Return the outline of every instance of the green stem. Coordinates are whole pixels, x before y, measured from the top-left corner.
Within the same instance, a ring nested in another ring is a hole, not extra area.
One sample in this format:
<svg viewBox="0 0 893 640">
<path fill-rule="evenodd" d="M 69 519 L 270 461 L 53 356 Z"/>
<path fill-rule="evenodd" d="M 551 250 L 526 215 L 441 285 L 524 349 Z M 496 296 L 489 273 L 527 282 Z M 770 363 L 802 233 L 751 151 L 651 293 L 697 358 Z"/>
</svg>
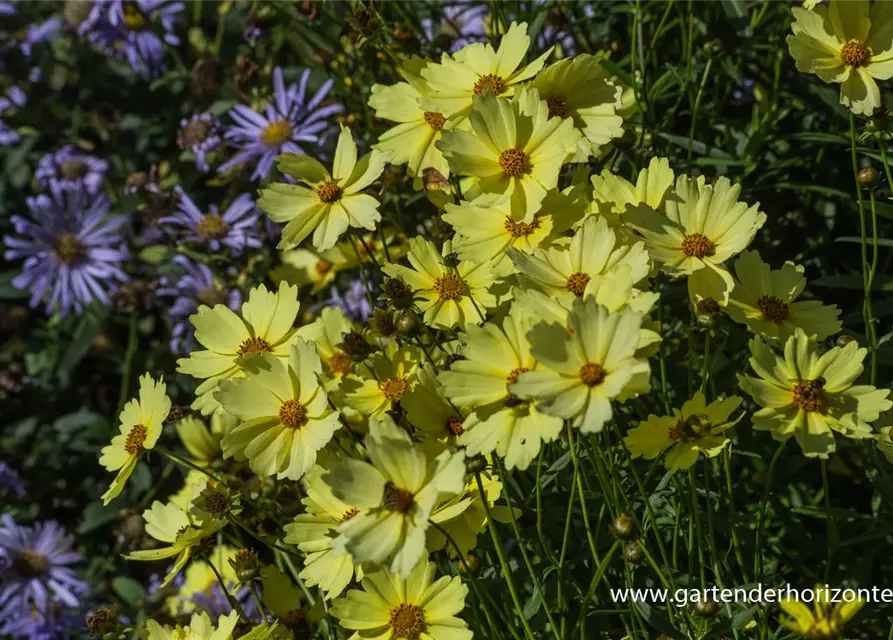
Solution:
<svg viewBox="0 0 893 640">
<path fill-rule="evenodd" d="M 582 482 L 582 474 L 575 472 L 575 476 L 577 483 L 577 487 L 580 498 L 583 520 L 588 542 L 595 567 L 599 566 L 601 562 L 597 550 L 594 537 L 591 530 L 588 513 Z M 568 443 L 573 463 L 575 470 L 580 468 L 574 435 L 574 426 L 567 426 L 568 439 Z"/>
<path fill-rule="evenodd" d="M 621 544 L 621 540 L 616 540 L 608 551 L 601 563 L 594 574 L 586 593 L 581 603 L 579 619 L 574 628 L 574 632 L 578 625 L 581 630 L 580 639 L 586 638 L 585 631 L 586 607 L 595 590 L 605 573 L 611 560 Z"/>
<path fill-rule="evenodd" d="M 256 603 L 259 611 L 265 624 L 269 622 L 260 596 L 257 591 L 256 585 L 253 579 L 249 584 L 249 588 Z"/>
<path fill-rule="evenodd" d="M 128 398 L 133 358 L 135 354 L 137 346 L 137 315 L 135 311 L 131 315 L 129 323 L 128 342 L 125 354 L 122 370 L 122 378 L 117 407 L 114 415 L 119 416 Z"/>
<path fill-rule="evenodd" d="M 487 524 L 507 587 L 514 605 L 518 614 L 526 635 L 529 640 L 537 640 L 526 618 L 513 580 L 510 571 L 500 537 L 495 526 L 494 521 L 491 515 L 489 505 L 485 497 L 486 495 L 479 471 L 475 476 L 480 495 L 483 497 L 482 502 L 487 518 Z"/>
<path fill-rule="evenodd" d="M 693 468 L 689 468 L 689 474 L 688 472 L 692 517 L 694 522 L 695 542 L 698 557 L 700 581 L 702 589 L 706 589 L 706 574 L 704 564 L 704 558 L 702 532 L 696 488 L 696 482 Z"/>
<path fill-rule="evenodd" d="M 827 558 L 824 576 L 824 582 L 827 583 L 830 577 L 834 548 L 833 549 L 832 532 L 836 527 L 832 511 L 827 471 L 827 464 L 825 459 L 821 459 L 820 462 L 823 495 L 826 513 L 827 527 Z"/>
<path fill-rule="evenodd" d="M 698 90 L 692 112 L 691 122 L 688 140 L 687 167 L 691 167 L 692 160 L 694 133 L 696 128 L 698 114 L 703 96 L 706 83 L 713 65 L 713 58 L 711 57 L 707 60 Z"/>
<path fill-rule="evenodd" d="M 762 525 L 772 481 L 775 466 L 783 451 L 787 441 L 785 440 L 780 443 L 770 463 L 768 470 L 763 494 L 758 508 L 757 519 L 755 534 L 755 562 L 754 571 L 757 583 L 761 582 L 763 578 L 763 564 L 761 544 L 762 544 Z"/>
</svg>

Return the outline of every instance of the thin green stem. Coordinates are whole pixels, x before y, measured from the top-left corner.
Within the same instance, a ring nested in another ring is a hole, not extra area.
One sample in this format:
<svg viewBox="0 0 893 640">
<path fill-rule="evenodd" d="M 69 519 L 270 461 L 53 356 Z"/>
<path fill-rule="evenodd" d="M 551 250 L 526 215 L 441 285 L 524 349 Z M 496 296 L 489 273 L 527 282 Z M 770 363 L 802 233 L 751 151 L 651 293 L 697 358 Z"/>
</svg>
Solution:
<svg viewBox="0 0 893 640">
<path fill-rule="evenodd" d="M 586 610 L 587 604 L 595 591 L 598 584 L 602 579 L 610 562 L 622 543 L 620 540 L 616 540 L 608 551 L 595 572 L 580 607 L 580 615 L 574 628 L 574 632 L 579 625 L 581 631 L 580 636 L 581 639 L 586 638 L 585 632 Z"/>
<path fill-rule="evenodd" d="M 131 314 L 129 323 L 128 338 L 128 342 L 122 367 L 122 378 L 117 407 L 114 416 L 119 416 L 127 400 L 129 393 L 130 382 L 133 359 L 138 345 L 137 334 L 137 315 L 135 311 Z"/>
<path fill-rule="evenodd" d="M 704 70 L 693 107 L 688 142 L 687 165 L 690 169 L 692 161 L 694 134 L 697 123 L 697 118 L 704 92 L 707 80 L 712 69 L 713 59 L 711 56 L 707 61 Z"/>
<path fill-rule="evenodd" d="M 264 623 L 269 623 L 264 607 L 263 602 L 257 590 L 256 583 L 252 580 L 249 584 L 249 588 L 256 603 Z"/>
<path fill-rule="evenodd" d="M 775 466 L 779 459 L 783 451 L 787 441 L 785 440 L 780 443 L 770 462 L 765 482 L 764 492 L 758 508 L 755 535 L 755 562 L 754 571 L 756 578 L 756 582 L 761 582 L 763 578 L 762 535 L 762 526 L 772 482 Z"/>
<path fill-rule="evenodd" d="M 836 528 L 835 520 L 833 516 L 832 509 L 827 471 L 827 464 L 825 459 L 821 459 L 820 462 L 822 486 L 826 515 L 827 527 L 827 558 L 824 576 L 824 582 L 827 583 L 830 577 L 831 570 L 834 551 L 834 546 L 832 533 Z"/>
<path fill-rule="evenodd" d="M 595 567 L 599 566 L 601 562 L 596 546 L 594 537 L 592 533 L 582 482 L 582 474 L 576 472 L 575 476 L 580 499 L 584 525 L 588 542 Z M 573 426 L 567 426 L 568 440 L 568 445 L 570 450 L 573 463 L 575 470 L 580 468 Z M 602 491 L 606 491 L 605 486 Z"/>
</svg>

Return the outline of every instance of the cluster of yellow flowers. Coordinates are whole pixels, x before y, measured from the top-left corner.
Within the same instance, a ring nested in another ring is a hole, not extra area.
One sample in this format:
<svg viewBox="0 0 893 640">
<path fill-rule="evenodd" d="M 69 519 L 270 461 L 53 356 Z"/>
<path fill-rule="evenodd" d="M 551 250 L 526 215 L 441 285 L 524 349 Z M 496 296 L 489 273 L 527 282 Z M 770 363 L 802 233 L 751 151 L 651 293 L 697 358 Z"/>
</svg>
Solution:
<svg viewBox="0 0 893 640">
<path fill-rule="evenodd" d="M 212 418 L 212 430 L 193 417 L 178 426 L 195 468 L 181 493 L 146 510 L 147 531 L 161 545 L 129 556 L 139 560 L 176 558 L 166 582 L 187 565 L 203 541 L 233 522 L 240 500 L 214 479 L 210 462 L 221 457 L 245 464 L 257 477 L 301 481 L 304 511 L 282 529 L 277 543 L 299 550 L 304 564 L 298 575 L 306 587 L 319 587 L 332 615 L 359 637 L 460 640 L 473 636 L 459 617 L 468 590 L 458 577 L 436 577 L 427 555 L 442 548 L 461 562 L 491 520 L 513 518 L 513 511 L 496 506 L 503 487 L 492 465 L 525 470 L 547 444 L 566 432 L 598 433 L 616 420 L 619 405 L 650 391 L 662 333 L 656 280 L 685 278 L 693 314 L 725 314 L 751 332 L 751 375 L 740 375 L 740 387 L 760 408 L 747 419 L 779 441 L 794 437 L 806 456 L 825 457 L 835 450 L 835 437 L 872 438 L 871 423 L 892 406 L 887 391 L 855 384 L 867 352 L 854 342 L 825 351 L 822 341 L 841 330 L 838 308 L 799 298 L 806 284 L 802 267 L 788 262 L 775 270 L 748 247 L 767 218 L 758 205 L 739 201 L 740 187 L 727 180 L 675 175 L 666 158 L 655 158 L 630 182 L 608 169 L 590 177 L 587 159 L 603 157 L 613 140 L 623 135 L 624 92 L 604 71 L 597 56 L 583 55 L 545 67 L 550 52 L 524 65 L 530 41 L 524 24 L 512 24 L 498 47 L 475 43 L 437 62 L 412 57 L 400 71 L 405 83 L 373 87 L 369 103 L 377 117 L 396 123 L 362 159 L 350 131 L 342 128 L 331 172 L 310 156 L 280 156 L 279 166 L 296 184 L 273 184 L 262 192 L 259 206 L 284 227 L 278 290 L 256 287 L 237 314 L 223 305 L 201 308 L 192 320 L 201 347 L 179 362 L 179 371 L 200 380 L 192 408 Z M 624 442 L 634 457 L 659 458 L 672 470 L 691 468 L 700 455 L 714 457 L 731 444 L 727 431 L 742 420 L 738 395 L 707 399 L 704 388 L 667 415 L 652 415 L 626 431 Z M 378 329 L 365 334 L 337 309 L 325 309 L 313 323 L 299 327 L 298 282 L 319 291 L 339 270 L 358 265 L 381 265 L 387 292 L 420 320 L 418 328 L 397 335 L 393 310 L 377 309 Z M 382 202 L 366 192 L 389 164 L 405 165 L 416 189 L 425 190 L 454 234 L 439 247 L 420 233 L 400 251 L 380 229 Z M 119 472 L 104 500 L 117 496 L 140 456 L 155 446 L 172 406 L 162 381 L 140 380 L 140 395 L 122 411 L 120 432 L 103 451 L 101 464 Z M 853 22 L 840 20 L 840 2 L 830 8 L 798 11 L 791 48 L 799 63 L 810 54 L 812 68 L 845 80 L 845 93 L 893 64 L 875 57 L 833 72 L 816 57 L 829 43 L 806 34 L 817 20 L 829 21 L 842 40 Z M 274 566 L 260 576 L 266 606 L 277 619 L 255 629 L 258 637 L 275 636 L 293 622 L 303 596 Z M 221 547 L 214 572 L 204 560 L 192 562 L 184 589 L 198 591 L 217 575 L 235 586 L 241 578 L 225 571 L 224 556 L 238 566 L 238 551 Z M 236 619 L 221 617 L 216 632 L 198 613 L 191 626 L 196 637 L 226 638 Z M 179 637 L 150 622 L 149 638 Z M 859 53 L 849 39 L 844 60 Z M 890 3 L 875 3 L 872 13 L 885 12 Z M 297 248 L 308 236 L 315 250 Z M 873 48 L 870 32 L 858 40 Z"/>
</svg>

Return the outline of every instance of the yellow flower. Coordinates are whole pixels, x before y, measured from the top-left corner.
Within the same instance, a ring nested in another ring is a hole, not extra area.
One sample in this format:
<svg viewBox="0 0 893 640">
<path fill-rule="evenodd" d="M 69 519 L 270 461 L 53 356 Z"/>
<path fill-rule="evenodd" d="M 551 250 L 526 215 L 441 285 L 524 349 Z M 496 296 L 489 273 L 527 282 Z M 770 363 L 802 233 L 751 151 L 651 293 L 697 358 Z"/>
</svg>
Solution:
<svg viewBox="0 0 893 640">
<path fill-rule="evenodd" d="M 779 604 L 786 616 L 779 619 L 782 625 L 806 638 L 814 640 L 829 640 L 840 637 L 844 626 L 862 607 L 864 603 L 857 599 L 852 602 L 839 602 L 831 604 L 829 594 L 829 589 L 817 584 L 814 590 L 813 609 L 809 608 L 803 603 L 795 599 L 784 599 Z"/>
<path fill-rule="evenodd" d="M 871 115 L 881 104 L 880 91 L 875 80 L 888 80 L 893 74 L 893 41 L 890 37 L 890 30 L 893 26 L 893 6 L 884 0 L 870 3 L 866 0 L 855 1 L 831 0 L 830 7 L 816 6 L 810 10 L 798 7 L 791 8 L 796 21 L 792 25 L 792 34 L 787 37 L 788 46 L 799 71 L 816 74 L 823 82 L 840 84 L 840 102 L 856 114 Z"/>
<path fill-rule="evenodd" d="M 339 273 L 356 266 L 356 258 L 351 248 L 338 245 L 321 252 L 314 250 L 300 248 L 281 252 L 280 257 L 283 264 L 271 270 L 270 277 L 276 283 L 282 282 L 299 287 L 311 285 L 311 294 L 315 294 L 321 291 L 331 284 Z"/>
<path fill-rule="evenodd" d="M 454 173 L 470 177 L 463 186 L 464 197 L 472 200 L 483 194 L 510 194 L 513 211 L 535 211 L 539 207 L 548 191 L 556 187 L 561 167 L 574 153 L 581 136 L 570 119 L 550 118 L 548 107 L 534 88 L 525 88 L 517 93 L 513 99 L 497 98 L 490 94 L 474 98 L 474 110 L 469 114 L 470 132 L 454 128 L 444 133 L 438 145 Z"/>
<path fill-rule="evenodd" d="M 409 347 L 398 347 L 395 342 L 385 348 L 384 352 L 373 355 L 371 369 L 365 365 L 359 369 L 366 376 L 348 375 L 342 379 L 341 389 L 345 394 L 346 405 L 367 416 L 378 416 L 390 410 L 406 396 L 415 387 L 419 362 L 419 354 L 417 349 Z"/>
<path fill-rule="evenodd" d="M 730 441 L 725 432 L 741 419 L 730 420 L 730 414 L 741 404 L 741 397 L 733 396 L 707 404 L 703 392 L 697 391 L 692 399 L 685 402 L 680 410 L 674 408 L 672 416 L 661 416 L 649 415 L 648 419 L 629 431 L 624 440 L 633 458 L 642 457 L 652 460 L 666 451 L 665 466 L 672 471 L 688 469 L 695 464 L 700 453 L 709 458 L 718 455 Z"/>
<path fill-rule="evenodd" d="M 407 419 L 413 426 L 420 430 L 423 438 L 455 446 L 458 438 L 464 433 L 464 424 L 467 413 L 459 411 L 446 400 L 442 386 L 438 381 L 434 369 L 429 362 L 418 370 L 418 382 L 413 390 L 401 402 L 401 407 L 405 410 Z"/>
<path fill-rule="evenodd" d="M 178 360 L 178 371 L 205 380 L 196 390 L 196 398 L 191 407 L 207 415 L 220 409 L 214 396 L 220 381 L 235 377 L 243 377 L 253 355 L 267 353 L 283 359 L 288 358 L 292 344 L 296 339 L 294 325 L 298 312 L 297 288 L 280 282 L 278 292 L 269 292 L 263 284 L 251 290 L 248 299 L 241 307 L 241 317 L 223 305 L 216 305 L 213 309 L 202 305 L 190 319 L 195 328 L 195 339 L 207 349 L 193 352 L 189 357 Z"/>
<path fill-rule="evenodd" d="M 460 495 L 451 498 L 436 507 L 431 514 L 431 521 L 437 524 L 441 529 L 431 528 L 428 533 L 427 546 L 429 552 L 445 548 L 450 556 L 456 557 L 458 551 L 464 557 L 477 546 L 477 535 L 487 527 L 487 512 L 476 479 L 472 478 Z M 490 513 L 498 521 L 509 522 L 508 508 L 494 505 L 502 491 L 502 483 L 494 476 L 482 471 L 481 478 Z M 448 541 L 446 534 L 451 538 L 455 546 Z M 440 529 L 444 530 L 447 534 L 441 533 Z"/>
<path fill-rule="evenodd" d="M 429 95 L 429 89 L 422 75 L 429 61 L 413 55 L 398 72 L 406 81 L 391 86 L 373 85 L 368 105 L 376 111 L 376 117 L 400 123 L 380 136 L 375 149 L 391 152 L 393 164 L 408 164 L 408 175 L 419 179 L 424 169 L 432 168 L 449 178 L 449 166 L 435 145 L 446 123 L 446 117 L 437 111 L 425 111 L 420 104 L 421 99 Z"/>
<path fill-rule="evenodd" d="M 878 419 L 880 413 L 893 407 L 893 402 L 887 399 L 891 390 L 853 384 L 862 372 L 867 350 L 852 342 L 844 347 L 835 347 L 821 355 L 815 339 L 808 336 L 798 327 L 784 345 L 784 356 L 777 354 L 762 337 L 756 336 L 750 341 L 751 357 L 749 363 L 758 377 L 739 375 L 739 386 L 754 398 L 755 402 L 764 408 L 756 412 L 752 419 L 754 430 L 771 430 L 774 440 L 783 441 L 794 436 L 806 456 L 825 458 L 836 449 L 834 431 L 851 438 L 872 438 L 872 430 L 868 423 Z"/>
<path fill-rule="evenodd" d="M 185 580 L 175 595 L 168 597 L 165 602 L 167 609 L 172 616 L 177 616 L 190 613 L 197 608 L 193 599 L 197 594 L 210 594 L 212 590 L 219 588 L 220 584 L 217 573 L 222 577 L 228 591 L 233 591 L 237 586 L 238 580 L 234 570 L 228 560 L 233 557 L 237 550 L 227 545 L 216 545 L 210 554 L 209 561 L 201 560 L 192 561 L 184 573 Z"/>
<path fill-rule="evenodd" d="M 644 204 L 627 208 L 623 220 L 644 236 L 651 257 L 671 276 L 689 276 L 689 289 L 694 289 L 715 300 L 722 305 L 727 304 L 734 281 L 722 263 L 746 248 L 767 218 L 757 205 L 749 206 L 737 200 L 741 190 L 740 185 L 732 185 L 727 178 L 721 177 L 712 185 L 707 185 L 703 176 L 694 179 L 679 175 L 673 197 L 668 197 L 665 203 L 666 217 Z"/>
<path fill-rule="evenodd" d="M 268 565 L 263 567 L 260 574 L 260 581 L 262 596 L 262 601 L 272 614 L 276 616 L 285 623 L 286 628 L 291 627 L 297 622 L 311 623 L 312 620 L 302 606 L 301 592 L 295 587 L 290 578 L 273 565 Z M 298 634 L 298 630 L 291 629 L 282 635 L 283 640 L 293 638 Z"/>
<path fill-rule="evenodd" d="M 530 210 L 513 210 L 510 195 L 482 195 L 472 202 L 464 201 L 459 204 L 448 204 L 442 219 L 454 227 L 457 235 L 453 242 L 453 247 L 463 259 L 483 264 L 493 258 L 491 269 L 500 274 L 511 269 L 511 264 L 506 258 L 507 251 L 513 247 L 530 254 L 551 235 L 564 231 L 583 215 L 583 204 L 564 193 L 554 190 L 547 194 L 538 208 Z"/>
<path fill-rule="evenodd" d="M 343 460 L 323 477 L 335 496 L 348 504 L 356 505 L 361 512 L 339 524 L 332 546 L 336 553 L 349 553 L 355 563 L 368 563 L 374 566 L 387 565 L 390 571 L 406 577 L 425 555 L 425 536 L 431 512 L 440 496 L 458 494 L 463 490 L 465 469 L 463 452 L 444 451 L 436 457 L 428 457 L 420 446 L 413 444 L 406 432 L 396 427 L 390 417 L 380 422 L 372 421 L 365 443 L 370 462 L 349 458 Z"/>
<path fill-rule="evenodd" d="M 429 64 L 421 73 L 430 90 L 429 97 L 421 99 L 422 108 L 439 113 L 458 122 L 471 111 L 474 97 L 489 94 L 497 96 L 512 95 L 518 85 L 539 73 L 551 52 L 551 48 L 530 64 L 522 67 L 522 62 L 530 46 L 526 23 L 512 23 L 496 51 L 490 44 L 474 43 L 463 48 L 452 57 L 444 53 L 440 64 Z"/>
<path fill-rule="evenodd" d="M 209 466 L 223 454 L 220 445 L 222 433 L 216 433 L 208 429 L 202 420 L 194 416 L 188 416 L 177 422 L 176 429 L 179 437 L 184 447 L 191 454 L 193 461 L 200 466 L 205 467 Z"/>
<path fill-rule="evenodd" d="M 585 141 L 581 141 L 581 152 L 576 159 L 583 162 L 591 154 L 596 155 L 602 146 L 623 135 L 623 120 L 616 112 L 616 106 L 621 94 L 621 88 L 608 81 L 597 56 L 582 54 L 572 59 L 563 59 L 543 69 L 532 82 L 533 86 L 547 103 L 550 116 L 572 119 L 576 127 L 582 132 Z"/>
<path fill-rule="evenodd" d="M 459 442 L 470 456 L 494 452 L 505 459 L 507 468 L 526 469 L 539 452 L 543 442 L 553 441 L 561 431 L 562 419 L 542 414 L 536 402 L 523 401 L 510 392 L 510 387 L 523 373 L 537 368 L 527 337 L 532 324 L 523 314 L 513 308 L 501 323 L 490 322 L 480 327 L 468 326 L 462 338 L 464 359 L 454 362 L 448 370 L 439 375 L 445 394 L 460 407 L 474 407 L 476 411 L 465 420 Z"/>
<path fill-rule="evenodd" d="M 194 613 L 191 618 L 190 624 L 185 627 L 179 626 L 173 627 L 160 625 L 154 620 L 148 620 L 145 629 L 141 634 L 145 640 L 230 640 L 233 632 L 239 621 L 239 615 L 237 611 L 231 611 L 228 615 L 220 615 L 215 626 L 206 612 Z"/>
<path fill-rule="evenodd" d="M 300 339 L 292 345 L 287 363 L 269 353 L 262 354 L 247 378 L 222 382 L 217 398 L 227 412 L 240 418 L 243 422 L 224 437 L 222 445 L 225 458 L 243 454 L 249 461 L 252 471 L 262 477 L 274 475 L 278 477 L 297 480 L 311 469 L 316 460 L 317 453 L 330 441 L 335 431 L 340 428 L 339 415 L 329 407 L 327 395 L 318 378 L 323 368 L 313 344 Z"/>
<path fill-rule="evenodd" d="M 316 160 L 307 155 L 287 154 L 278 157 L 278 166 L 281 172 L 289 175 L 305 186 L 275 182 L 262 191 L 258 204 L 274 222 L 286 223 L 278 247 L 283 250 L 298 246 L 312 231 L 312 243 L 317 250 L 322 251 L 332 247 L 349 226 L 374 230 L 380 218 L 378 200 L 361 192 L 380 176 L 391 154 L 374 150 L 358 161 L 356 145 L 349 130 L 342 127 L 336 150 L 331 174 Z"/>
<path fill-rule="evenodd" d="M 299 576 L 308 586 L 319 586 L 325 593 L 327 599 L 337 598 L 357 574 L 362 575 L 359 565 L 355 565 L 350 555 L 333 553 L 332 535 L 340 523 L 351 519 L 360 512 L 358 508 L 337 498 L 322 478 L 326 470 L 316 465 L 303 481 L 307 496 L 301 501 L 307 511 L 295 517 L 293 523 L 285 525 L 285 541 L 298 546 L 305 554 L 304 567 Z"/>
<path fill-rule="evenodd" d="M 666 198 L 671 192 L 674 181 L 674 174 L 666 158 L 652 158 L 648 166 L 638 174 L 635 185 L 618 175 L 611 173 L 607 167 L 598 175 L 592 175 L 591 180 L 593 188 L 593 200 L 587 213 L 599 215 L 606 218 L 611 226 L 621 233 L 627 229 L 622 226 L 623 216 L 629 205 L 645 204 L 656 211 L 663 212 Z"/>
<path fill-rule="evenodd" d="M 152 561 L 176 557 L 175 561 L 160 586 L 164 587 L 179 573 L 189 560 L 194 552 L 205 540 L 223 527 L 225 521 L 208 518 L 199 523 L 195 522 L 185 510 L 174 504 L 155 501 L 150 509 L 142 514 L 146 523 L 145 530 L 152 538 L 168 545 L 153 549 L 133 551 L 125 558 L 142 561 Z"/>
<path fill-rule="evenodd" d="M 744 251 L 735 263 L 734 268 L 737 278 L 726 311 L 734 321 L 747 325 L 751 331 L 784 341 L 793 334 L 797 326 L 820 341 L 841 330 L 837 306 L 825 306 L 818 300 L 796 301 L 806 285 L 806 280 L 803 276 L 803 267 L 787 261 L 780 270 L 773 270 L 762 260 L 758 252 Z"/>
<path fill-rule="evenodd" d="M 606 220 L 590 216 L 578 229 L 568 245 L 535 249 L 530 255 L 512 248 L 507 253 L 521 275 L 524 283 L 540 290 L 569 307 L 574 299 L 593 294 L 593 290 L 600 281 L 599 276 L 604 276 L 621 267 L 628 267 L 633 283 L 638 283 L 648 275 L 650 268 L 649 258 L 644 243 L 640 241 L 631 246 L 618 243 L 614 230 L 609 227 Z"/>
<path fill-rule="evenodd" d="M 568 328 L 544 323 L 537 324 L 530 334 L 531 352 L 542 366 L 539 370 L 522 373 L 509 389 L 521 398 L 537 398 L 539 410 L 551 415 L 570 420 L 585 433 L 601 431 L 613 414 L 611 400 L 622 400 L 650 389 L 650 370 L 647 360 L 635 357 L 642 317 L 629 308 L 612 314 L 589 296 L 575 302 L 567 321 Z"/>
<path fill-rule="evenodd" d="M 382 640 L 471 640 L 473 635 L 464 621 L 456 616 L 464 609 L 467 588 L 458 577 L 444 576 L 434 582 L 436 569 L 433 563 L 423 561 L 410 573 L 402 577 L 394 572 L 384 570 L 368 575 L 362 582 L 362 590 L 354 589 L 334 603 L 331 612 L 345 629 L 358 631 L 350 638 L 356 640 L 363 638 Z"/>
<path fill-rule="evenodd" d="M 338 307 L 327 307 L 322 309 L 320 316 L 312 323 L 298 329 L 297 336 L 314 344 L 324 367 L 327 373 L 337 379 L 351 372 L 353 364 L 348 356 L 337 346 L 342 343 L 342 335 L 353 330 L 353 324 Z"/>
<path fill-rule="evenodd" d="M 400 278 L 413 289 L 417 297 L 422 298 L 415 303 L 424 315 L 424 322 L 435 328 L 447 329 L 471 323 L 479 323 L 483 321 L 482 315 L 497 302 L 495 296 L 488 292 L 488 287 L 495 282 L 489 262 L 461 261 L 454 269 L 444 265 L 444 258 L 433 243 L 421 237 L 415 237 L 410 242 L 409 261 L 413 269 L 392 263 L 384 265 L 383 270 L 388 276 Z M 444 245 L 443 256 L 452 252 L 452 246 L 448 241 Z"/>
<path fill-rule="evenodd" d="M 99 462 L 109 471 L 119 470 L 117 475 L 102 498 L 105 505 L 120 494 L 127 480 L 133 472 L 139 457 L 143 452 L 153 448 L 161 434 L 164 421 L 170 412 L 171 402 L 166 393 L 166 386 L 161 378 L 157 383 L 147 374 L 140 378 L 139 399 L 133 399 L 125 405 L 119 417 L 120 433 L 113 438 L 110 445 L 104 447 Z"/>
</svg>

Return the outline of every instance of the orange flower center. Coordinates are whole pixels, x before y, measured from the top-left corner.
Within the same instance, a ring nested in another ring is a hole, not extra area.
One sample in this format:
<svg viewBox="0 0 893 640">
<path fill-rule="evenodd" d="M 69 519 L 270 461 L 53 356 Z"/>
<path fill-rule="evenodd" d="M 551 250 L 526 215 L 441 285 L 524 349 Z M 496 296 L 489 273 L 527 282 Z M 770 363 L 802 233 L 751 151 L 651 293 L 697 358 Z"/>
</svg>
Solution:
<svg viewBox="0 0 893 640">
<path fill-rule="evenodd" d="M 306 424 L 308 420 L 306 408 L 299 403 L 293 400 L 286 400 L 280 407 L 278 417 L 281 424 L 290 428 L 297 429 Z"/>
<path fill-rule="evenodd" d="M 825 382 L 824 378 L 820 377 L 814 380 L 797 382 L 792 391 L 793 402 L 797 407 L 807 412 L 820 412 L 824 406 L 825 400 L 825 395 L 823 389 Z"/>
<path fill-rule="evenodd" d="M 281 119 L 269 123 L 260 134 L 261 143 L 269 147 L 277 147 L 290 138 L 292 133 L 292 126 L 287 120 Z"/>
<path fill-rule="evenodd" d="M 132 427 L 127 435 L 124 448 L 127 453 L 132 456 L 140 452 L 148 436 L 148 431 L 147 427 L 141 424 L 137 424 Z"/>
<path fill-rule="evenodd" d="M 505 149 L 500 155 L 499 162 L 504 174 L 510 177 L 520 177 L 530 172 L 530 157 L 522 149 Z"/>
<path fill-rule="evenodd" d="M 351 365 L 349 357 L 343 351 L 337 351 L 328 359 L 328 367 L 334 372 L 343 375 L 350 373 L 351 369 Z"/>
<path fill-rule="evenodd" d="M 196 232 L 199 237 L 205 240 L 220 240 L 227 236 L 229 228 L 229 224 L 218 214 L 207 213 L 203 215 L 201 219 L 196 226 Z"/>
<path fill-rule="evenodd" d="M 858 40 L 853 39 L 848 41 L 842 46 L 840 54 L 842 60 L 846 65 L 856 67 L 863 66 L 869 62 L 871 55 L 870 51 L 864 43 Z"/>
<path fill-rule="evenodd" d="M 409 384 L 405 378 L 399 377 L 386 379 L 380 382 L 380 389 L 385 397 L 389 400 L 393 401 L 397 401 L 401 399 L 409 389 Z"/>
<path fill-rule="evenodd" d="M 590 275 L 580 272 L 571 275 L 566 282 L 566 288 L 579 298 L 583 295 L 587 285 L 591 279 Z"/>
<path fill-rule="evenodd" d="M 463 425 L 464 421 L 461 417 L 455 416 L 448 418 L 446 427 L 453 435 L 458 436 L 462 435 L 464 431 Z"/>
<path fill-rule="evenodd" d="M 430 128 L 437 132 L 442 129 L 446 119 L 441 113 L 426 111 L 424 114 L 424 119 Z"/>
<path fill-rule="evenodd" d="M 454 274 L 447 274 L 437 277 L 433 285 L 433 289 L 442 300 L 460 300 L 465 294 L 465 286 L 461 278 Z"/>
<path fill-rule="evenodd" d="M 359 514 L 359 509 L 355 508 L 349 508 L 342 516 L 339 520 L 339 522 L 344 522 L 349 520 Z"/>
<path fill-rule="evenodd" d="M 336 202 L 342 197 L 342 190 L 335 181 L 330 180 L 325 182 L 317 188 L 317 194 L 321 202 L 329 204 Z"/>
<path fill-rule="evenodd" d="M 250 337 L 241 343 L 240 347 L 237 351 L 237 355 L 241 356 L 247 353 L 262 353 L 271 351 L 271 346 L 265 339 L 258 337 Z"/>
<path fill-rule="evenodd" d="M 504 227 L 513 238 L 525 237 L 530 235 L 540 227 L 541 222 L 539 218 L 535 218 L 532 222 L 528 223 L 515 221 L 510 214 L 505 218 Z"/>
<path fill-rule="evenodd" d="M 414 504 L 414 498 L 412 493 L 404 489 L 398 488 L 393 482 L 387 481 L 384 487 L 383 496 L 383 506 L 389 511 L 407 514 Z"/>
<path fill-rule="evenodd" d="M 687 235 L 683 240 L 682 245 L 682 250 L 685 255 L 691 257 L 695 257 L 700 259 L 715 255 L 715 244 L 707 237 L 699 233 Z"/>
<path fill-rule="evenodd" d="M 499 76 L 491 74 L 481 76 L 475 84 L 473 90 L 476 95 L 481 96 L 485 90 L 489 90 L 495 95 L 499 95 L 505 91 L 506 87 L 505 81 Z"/>
<path fill-rule="evenodd" d="M 391 609 L 388 622 L 393 637 L 408 640 L 416 640 L 425 627 L 424 611 L 418 606 L 406 603 L 401 604 Z"/>
<path fill-rule="evenodd" d="M 788 305 L 778 298 L 774 296 L 764 296 L 758 298 L 756 304 L 761 313 L 769 320 L 773 322 L 778 323 L 788 319 L 789 315 L 789 309 Z"/>
<path fill-rule="evenodd" d="M 579 370 L 579 376 L 583 383 L 589 387 L 593 387 L 601 383 L 605 377 L 606 373 L 604 369 L 600 364 L 594 363 L 584 363 Z"/>
<path fill-rule="evenodd" d="M 563 118 L 567 117 L 567 102 L 560 99 L 547 100 L 548 110 L 549 110 L 548 114 L 550 118 L 555 117 Z"/>
</svg>

